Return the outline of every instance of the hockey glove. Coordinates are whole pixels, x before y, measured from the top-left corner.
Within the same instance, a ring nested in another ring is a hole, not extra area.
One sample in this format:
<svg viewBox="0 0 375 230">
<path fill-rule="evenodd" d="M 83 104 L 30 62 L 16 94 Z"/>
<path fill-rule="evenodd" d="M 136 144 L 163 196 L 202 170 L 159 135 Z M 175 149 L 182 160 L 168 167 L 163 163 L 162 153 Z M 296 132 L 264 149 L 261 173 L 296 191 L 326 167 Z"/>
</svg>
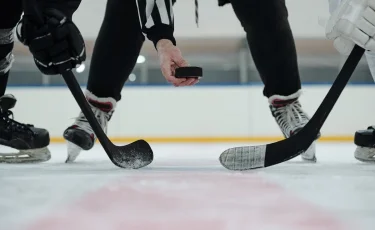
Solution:
<svg viewBox="0 0 375 230">
<path fill-rule="evenodd" d="M 43 11 L 43 22 L 36 22 L 35 19 L 25 14 L 17 26 L 17 37 L 24 45 L 28 46 L 30 51 L 34 57 L 35 64 L 41 72 L 47 75 L 55 75 L 63 73 L 79 66 L 82 62 L 86 60 L 86 54 L 84 40 L 79 30 L 73 22 L 59 10 L 55 9 L 47 9 Z"/>
<path fill-rule="evenodd" d="M 375 51 L 375 38 L 374 40 L 375 32 L 375 0 L 343 0 L 337 8 L 332 14 L 326 26 L 326 35 L 328 39 L 334 40 L 334 46 L 341 54 L 348 55 L 356 44 L 367 50 Z"/>
</svg>

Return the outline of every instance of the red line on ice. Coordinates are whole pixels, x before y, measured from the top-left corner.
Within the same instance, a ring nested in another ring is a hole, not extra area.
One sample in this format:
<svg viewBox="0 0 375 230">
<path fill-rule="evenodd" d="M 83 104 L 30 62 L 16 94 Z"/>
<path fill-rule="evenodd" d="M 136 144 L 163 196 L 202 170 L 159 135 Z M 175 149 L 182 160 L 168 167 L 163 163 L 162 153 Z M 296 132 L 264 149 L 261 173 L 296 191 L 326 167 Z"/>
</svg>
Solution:
<svg viewBox="0 0 375 230">
<path fill-rule="evenodd" d="M 145 174 L 131 176 L 92 193 L 87 194 L 79 200 L 63 209 L 51 213 L 31 225 L 27 230 L 165 230 L 251 230 L 341 230 L 346 229 L 340 221 L 327 212 L 293 196 L 286 190 L 275 184 L 267 182 L 261 177 L 255 174 L 209 173 L 197 173 L 153 172 Z"/>
</svg>

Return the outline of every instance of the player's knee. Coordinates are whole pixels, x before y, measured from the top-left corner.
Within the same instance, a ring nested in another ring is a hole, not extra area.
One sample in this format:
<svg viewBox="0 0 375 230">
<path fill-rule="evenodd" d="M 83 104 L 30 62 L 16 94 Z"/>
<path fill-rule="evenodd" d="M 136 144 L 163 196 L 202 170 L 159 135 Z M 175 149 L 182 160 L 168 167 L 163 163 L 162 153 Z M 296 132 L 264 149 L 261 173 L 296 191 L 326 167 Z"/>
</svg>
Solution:
<svg viewBox="0 0 375 230">
<path fill-rule="evenodd" d="M 0 75 L 7 73 L 10 69 L 14 60 L 14 58 L 12 52 L 14 44 L 14 38 L 13 29 L 0 29 Z"/>
</svg>

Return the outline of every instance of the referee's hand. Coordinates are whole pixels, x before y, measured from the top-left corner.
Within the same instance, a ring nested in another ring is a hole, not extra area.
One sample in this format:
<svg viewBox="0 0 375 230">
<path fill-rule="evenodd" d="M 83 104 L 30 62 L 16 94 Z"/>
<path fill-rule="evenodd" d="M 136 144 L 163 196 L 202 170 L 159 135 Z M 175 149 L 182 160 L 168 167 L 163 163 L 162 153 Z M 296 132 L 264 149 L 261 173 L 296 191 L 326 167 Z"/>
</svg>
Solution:
<svg viewBox="0 0 375 230">
<path fill-rule="evenodd" d="M 186 60 L 182 57 L 181 51 L 175 46 L 174 46 L 172 42 L 166 39 L 161 39 L 157 44 L 156 48 L 157 48 L 160 66 L 162 73 L 168 82 L 172 84 L 177 87 L 184 86 L 191 86 L 199 82 L 198 78 L 177 78 L 174 76 L 176 68 L 189 66 Z"/>
</svg>

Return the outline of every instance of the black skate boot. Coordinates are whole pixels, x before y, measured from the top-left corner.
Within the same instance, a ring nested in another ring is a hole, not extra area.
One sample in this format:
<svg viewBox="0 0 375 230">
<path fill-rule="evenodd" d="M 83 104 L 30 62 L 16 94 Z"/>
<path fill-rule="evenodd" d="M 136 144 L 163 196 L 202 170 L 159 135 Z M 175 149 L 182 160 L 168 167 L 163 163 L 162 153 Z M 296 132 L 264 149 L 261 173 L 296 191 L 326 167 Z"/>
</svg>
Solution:
<svg viewBox="0 0 375 230">
<path fill-rule="evenodd" d="M 375 126 L 371 126 L 366 129 L 368 130 L 358 130 L 355 134 L 354 142 L 357 147 L 354 154 L 355 158 L 360 161 L 370 163 L 375 163 Z"/>
<path fill-rule="evenodd" d="M 16 105 L 16 98 L 12 95 L 5 95 L 0 98 L 0 144 L 20 151 L 17 153 L 0 153 L 0 162 L 11 163 L 43 162 L 48 161 L 51 157 L 48 147 L 50 140 L 48 131 L 40 128 L 36 128 L 32 125 L 19 123 L 13 119 L 13 114 L 10 110 Z"/>
<path fill-rule="evenodd" d="M 271 112 L 280 128 L 285 138 L 289 138 L 291 136 L 295 134 L 299 131 L 308 123 L 309 119 L 308 115 L 303 111 L 300 102 L 297 100 L 301 93 L 299 92 L 289 96 L 283 96 L 275 95 L 269 98 L 270 108 Z M 306 152 L 301 154 L 302 159 L 309 162 L 317 162 L 315 151 L 315 140 Z M 317 140 L 320 136 L 320 132 L 317 138 Z"/>
<path fill-rule="evenodd" d="M 96 136 L 87 120 L 82 112 L 80 112 L 73 125 L 67 128 L 64 132 L 63 136 L 68 142 L 68 155 L 66 163 L 73 162 L 77 157 L 82 150 L 89 150 L 93 147 L 96 140 Z M 113 113 L 116 106 L 116 100 L 112 98 L 99 98 L 87 91 L 85 92 L 86 98 L 90 105 L 92 110 L 96 117 L 104 132 L 107 133 L 107 125 Z"/>
</svg>

